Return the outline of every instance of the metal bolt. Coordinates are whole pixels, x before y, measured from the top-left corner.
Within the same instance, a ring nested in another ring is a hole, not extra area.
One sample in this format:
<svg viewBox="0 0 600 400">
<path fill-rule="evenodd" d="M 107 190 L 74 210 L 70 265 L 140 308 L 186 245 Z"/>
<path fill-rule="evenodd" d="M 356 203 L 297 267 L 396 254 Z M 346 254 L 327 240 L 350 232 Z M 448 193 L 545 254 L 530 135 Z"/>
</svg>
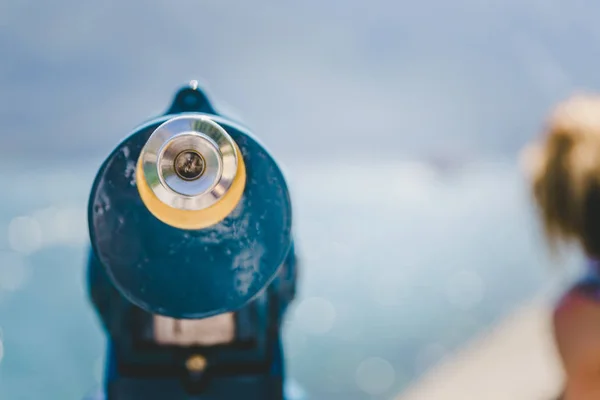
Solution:
<svg viewBox="0 0 600 400">
<path fill-rule="evenodd" d="M 190 357 L 189 357 L 187 361 L 186 362 L 186 367 L 190 372 L 197 373 L 202 372 L 206 368 L 207 362 L 206 358 L 201 355 L 194 355 Z"/>
</svg>

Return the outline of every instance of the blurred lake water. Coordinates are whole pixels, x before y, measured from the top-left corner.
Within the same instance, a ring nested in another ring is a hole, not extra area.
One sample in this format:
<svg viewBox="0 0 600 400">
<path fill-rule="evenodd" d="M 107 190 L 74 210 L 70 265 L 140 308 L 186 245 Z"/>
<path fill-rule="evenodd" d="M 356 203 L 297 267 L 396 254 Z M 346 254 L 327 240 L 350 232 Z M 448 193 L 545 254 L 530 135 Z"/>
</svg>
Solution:
<svg viewBox="0 0 600 400">
<path fill-rule="evenodd" d="M 284 328 L 289 374 L 316 400 L 389 399 L 437 362 L 443 359 L 483 329 L 556 281 L 531 214 L 529 199 L 519 172 L 511 160 L 480 161 L 449 172 L 419 161 L 358 163 L 339 160 L 333 163 L 288 163 L 284 165 L 293 193 L 298 244 L 302 263 L 299 298 L 294 303 Z M 0 364 L 0 399 L 78 399 L 101 382 L 104 339 L 83 288 L 87 240 L 86 201 L 97 163 L 67 168 L 21 173 L 15 170 L 0 179 L 27 182 L 4 194 L 0 203 L 0 325 L 3 348 Z"/>
</svg>

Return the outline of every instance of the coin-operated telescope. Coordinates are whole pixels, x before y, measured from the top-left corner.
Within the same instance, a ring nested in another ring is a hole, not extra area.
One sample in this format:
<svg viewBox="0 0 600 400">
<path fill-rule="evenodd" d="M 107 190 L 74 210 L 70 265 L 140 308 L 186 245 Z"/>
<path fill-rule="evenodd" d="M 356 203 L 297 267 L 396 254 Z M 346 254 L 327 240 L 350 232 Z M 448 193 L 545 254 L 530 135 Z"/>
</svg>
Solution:
<svg viewBox="0 0 600 400">
<path fill-rule="evenodd" d="M 261 399 L 282 399 L 284 375 L 280 328 L 284 312 L 295 293 L 296 261 L 292 236 L 292 216 L 289 192 L 281 170 L 268 152 L 247 129 L 217 113 L 203 91 L 193 82 L 179 91 L 165 114 L 141 125 L 118 144 L 99 169 L 89 197 L 88 219 L 91 242 L 88 270 L 89 293 L 107 335 L 107 361 L 103 389 L 106 400 Z"/>
</svg>

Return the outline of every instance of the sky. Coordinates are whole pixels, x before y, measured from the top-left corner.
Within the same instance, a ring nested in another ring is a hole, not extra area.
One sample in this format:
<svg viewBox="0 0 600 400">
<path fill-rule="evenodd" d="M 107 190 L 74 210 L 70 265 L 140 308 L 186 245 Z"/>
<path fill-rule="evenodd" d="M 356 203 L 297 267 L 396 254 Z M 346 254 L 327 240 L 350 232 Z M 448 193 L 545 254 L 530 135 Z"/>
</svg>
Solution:
<svg viewBox="0 0 600 400">
<path fill-rule="evenodd" d="M 44 2 L 4 0 L 0 5 L 0 118 L 3 122 L 1 156 L 14 159 L 26 154 L 55 162 L 104 157 L 116 143 L 142 121 L 164 111 L 177 87 L 191 79 L 199 79 L 222 110 L 241 119 L 277 154 L 286 159 L 344 157 L 357 160 L 412 157 L 469 159 L 484 157 L 513 157 L 523 144 L 539 131 L 546 112 L 555 102 L 577 89 L 600 90 L 599 28 L 595 20 L 600 5 L 592 1 L 492 0 L 416 1 L 218 1 L 60 1 Z"/>
</svg>

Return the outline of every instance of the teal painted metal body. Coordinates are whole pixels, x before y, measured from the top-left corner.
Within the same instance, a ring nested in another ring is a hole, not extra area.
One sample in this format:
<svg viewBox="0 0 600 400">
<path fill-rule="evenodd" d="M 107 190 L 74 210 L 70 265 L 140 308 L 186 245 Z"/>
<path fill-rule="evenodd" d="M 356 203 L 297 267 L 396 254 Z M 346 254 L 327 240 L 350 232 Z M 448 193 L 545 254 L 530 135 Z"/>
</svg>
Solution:
<svg viewBox="0 0 600 400">
<path fill-rule="evenodd" d="M 289 192 L 281 171 L 267 150 L 243 127 L 217 114 L 204 93 L 198 88 L 191 86 L 180 89 L 166 114 L 142 125 L 118 145 L 99 169 L 90 194 L 88 219 L 92 246 L 88 263 L 89 293 L 108 336 L 107 365 L 104 391 L 107 399 L 170 399 L 283 399 L 283 364 L 280 329 L 286 307 L 294 297 L 297 265 L 292 236 L 292 216 Z M 135 167 L 142 148 L 155 128 L 172 117 L 187 113 L 200 113 L 208 116 L 226 130 L 239 147 L 246 167 L 247 179 L 242 199 L 232 213 L 218 224 L 199 230 L 178 229 L 161 222 L 150 213 L 140 198 L 136 185 Z M 178 319 L 200 319 L 230 312 L 234 312 L 235 338 L 230 343 L 213 346 L 167 346 L 156 343 L 153 333 L 154 315 L 160 315 Z M 193 354 L 201 354 L 207 361 L 207 368 L 200 374 L 189 374 L 184 363 Z"/>
</svg>

